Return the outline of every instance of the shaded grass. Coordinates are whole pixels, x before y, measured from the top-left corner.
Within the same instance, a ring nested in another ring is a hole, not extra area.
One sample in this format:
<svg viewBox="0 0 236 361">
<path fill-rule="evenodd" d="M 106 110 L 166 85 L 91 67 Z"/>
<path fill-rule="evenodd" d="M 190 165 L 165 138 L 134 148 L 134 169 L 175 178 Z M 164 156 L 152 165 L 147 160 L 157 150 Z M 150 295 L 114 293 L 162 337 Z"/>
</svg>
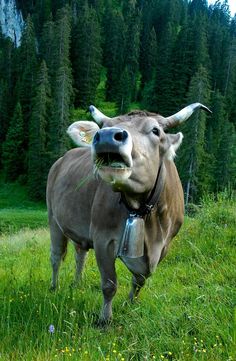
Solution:
<svg viewBox="0 0 236 361">
<path fill-rule="evenodd" d="M 2 209 L 0 212 L 0 233 L 12 233 L 17 231 L 23 228 L 29 228 L 33 229 L 41 227 L 47 227 L 47 214 L 46 210 L 40 210 L 18 209 Z"/>
<path fill-rule="evenodd" d="M 47 218 L 46 207 L 44 202 L 38 203 L 31 201 L 28 196 L 26 187 L 23 186 L 17 182 L 13 183 L 4 183 L 2 177 L 0 177 L 0 238 L 2 233 L 12 233 L 22 229 L 23 228 L 29 228 L 33 229 L 47 226 Z"/>
<path fill-rule="evenodd" d="M 114 299 L 114 321 L 107 330 L 96 329 L 92 324 L 100 308 L 102 298 L 99 285 L 100 279 L 93 252 L 90 253 L 83 282 L 78 289 L 70 287 L 74 272 L 74 264 L 72 247 L 70 247 L 68 256 L 61 268 L 60 277 L 60 289 L 55 293 L 49 293 L 50 275 L 51 271 L 49 261 L 49 235 L 47 229 L 31 230 L 24 230 L 16 234 L 10 234 L 3 236 L 0 245 L 0 324 L 0 347 L 2 360 L 149 360 L 205 360 L 220 361 L 235 360 L 236 325 L 235 320 L 236 294 L 235 288 L 236 272 L 235 268 L 236 254 L 235 242 L 236 238 L 235 203 L 222 197 L 215 203 L 211 200 L 207 200 L 194 219 L 187 219 L 183 228 L 176 238 L 166 259 L 160 264 L 155 273 L 147 282 L 141 293 L 139 302 L 131 305 L 126 301 L 130 283 L 130 274 L 118 259 L 117 268 L 119 284 L 117 295 Z M 55 332 L 51 335 L 47 329 L 54 324 Z"/>
</svg>

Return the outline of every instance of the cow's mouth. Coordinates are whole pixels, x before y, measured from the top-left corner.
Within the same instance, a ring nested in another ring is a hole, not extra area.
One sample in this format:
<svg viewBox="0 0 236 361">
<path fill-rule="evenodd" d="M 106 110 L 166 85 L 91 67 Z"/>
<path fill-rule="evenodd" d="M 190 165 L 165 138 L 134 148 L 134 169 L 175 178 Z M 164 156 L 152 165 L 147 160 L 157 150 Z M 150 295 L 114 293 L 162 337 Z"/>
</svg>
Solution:
<svg viewBox="0 0 236 361">
<path fill-rule="evenodd" d="M 131 162 L 130 157 L 124 154 L 109 152 L 104 152 L 100 153 L 97 153 L 96 156 L 95 160 L 95 164 L 99 171 L 100 168 L 106 167 L 118 170 L 126 169 L 131 167 Z"/>
<path fill-rule="evenodd" d="M 94 157 L 95 171 L 95 175 L 98 171 L 98 173 L 104 181 L 108 182 L 114 186 L 118 184 L 122 184 L 125 180 L 129 178 L 132 172 L 132 160 L 131 156 L 125 152 L 120 152 L 120 149 L 117 153 L 113 152 L 96 152 Z"/>
</svg>

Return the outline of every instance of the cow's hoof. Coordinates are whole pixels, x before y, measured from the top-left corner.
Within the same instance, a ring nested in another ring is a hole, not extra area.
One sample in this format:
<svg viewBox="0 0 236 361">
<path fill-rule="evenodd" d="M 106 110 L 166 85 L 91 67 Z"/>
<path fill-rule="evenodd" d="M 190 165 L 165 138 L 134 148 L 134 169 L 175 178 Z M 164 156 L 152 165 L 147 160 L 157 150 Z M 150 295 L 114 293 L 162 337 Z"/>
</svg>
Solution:
<svg viewBox="0 0 236 361">
<path fill-rule="evenodd" d="M 79 284 L 79 282 L 77 281 L 72 281 L 69 286 L 71 289 L 75 289 L 78 288 Z"/>
<path fill-rule="evenodd" d="M 95 319 L 93 323 L 96 328 L 105 329 L 107 329 L 111 324 L 111 319 L 106 320 L 104 319 L 99 318 Z"/>
<path fill-rule="evenodd" d="M 138 300 L 138 296 L 133 296 L 135 295 L 131 292 L 129 295 L 129 301 L 132 303 L 136 303 Z"/>
<path fill-rule="evenodd" d="M 55 292 L 57 288 L 55 286 L 51 285 L 49 288 L 49 291 L 53 293 L 54 292 Z"/>
</svg>

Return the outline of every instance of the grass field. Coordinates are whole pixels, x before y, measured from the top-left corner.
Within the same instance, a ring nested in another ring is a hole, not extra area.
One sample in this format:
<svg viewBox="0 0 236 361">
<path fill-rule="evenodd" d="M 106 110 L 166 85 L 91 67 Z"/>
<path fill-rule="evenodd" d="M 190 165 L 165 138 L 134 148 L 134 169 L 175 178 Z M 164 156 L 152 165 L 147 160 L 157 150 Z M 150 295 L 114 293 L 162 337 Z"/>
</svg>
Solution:
<svg viewBox="0 0 236 361">
<path fill-rule="evenodd" d="M 229 361 L 236 360 L 236 226 L 235 203 L 222 195 L 216 203 L 209 199 L 204 202 L 194 218 L 187 218 L 168 255 L 141 292 L 139 301 L 135 304 L 126 303 L 130 282 L 130 274 L 118 259 L 117 266 L 119 285 L 117 294 L 114 299 L 114 321 L 105 331 L 93 326 L 94 316 L 99 312 L 102 299 L 100 288 L 100 279 L 92 250 L 86 266 L 84 279 L 77 289 L 71 287 L 74 271 L 74 262 L 72 248 L 61 268 L 59 289 L 55 294 L 49 291 L 51 269 L 49 259 L 49 234 L 46 225 L 45 209 L 43 205 L 33 209 L 24 196 L 21 200 L 22 207 L 15 208 L 1 198 L 1 202 L 6 204 L 1 211 L 0 216 L 5 215 L 5 224 L 8 219 L 10 226 L 0 236 L 0 360 L 28 361 L 39 360 L 81 360 L 85 361 L 108 360 L 169 360 L 188 361 L 192 360 Z M 40 212 L 44 223 L 37 223 L 31 218 L 33 211 Z M 21 219 L 20 223 L 12 227 L 18 215 Z M 22 226 L 27 225 L 28 228 L 19 227 L 22 220 Z"/>
<path fill-rule="evenodd" d="M 30 228 L 32 229 L 47 226 L 47 218 L 46 207 L 44 203 L 37 203 L 29 200 L 28 197 L 26 188 L 17 183 L 4 183 L 2 177 L 0 177 L 0 239 L 2 234 L 13 233 L 24 228 Z"/>
</svg>

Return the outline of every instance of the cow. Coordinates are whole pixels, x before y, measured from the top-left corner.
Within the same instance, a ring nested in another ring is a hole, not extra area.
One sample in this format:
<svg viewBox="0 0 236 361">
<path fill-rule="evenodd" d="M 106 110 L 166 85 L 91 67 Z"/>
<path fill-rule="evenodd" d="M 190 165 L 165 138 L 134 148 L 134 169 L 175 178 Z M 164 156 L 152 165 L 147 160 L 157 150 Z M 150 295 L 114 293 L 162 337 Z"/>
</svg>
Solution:
<svg viewBox="0 0 236 361">
<path fill-rule="evenodd" d="M 49 173 L 47 187 L 47 199 L 48 215 L 51 239 L 52 289 L 57 287 L 60 262 L 65 258 L 68 240 L 72 241 L 75 247 L 76 271 L 76 282 L 80 279 L 88 250 L 93 247 L 101 277 L 101 285 L 103 296 L 103 303 L 99 319 L 100 326 L 109 323 L 112 317 L 112 300 L 117 290 L 117 279 L 115 267 L 116 258 L 119 257 L 132 273 L 132 283 L 129 297 L 131 301 L 135 299 L 146 280 L 155 270 L 159 262 L 165 257 L 172 239 L 178 232 L 183 222 L 184 214 L 184 200 L 182 186 L 173 160 L 176 152 L 183 139 L 182 133 L 172 134 L 164 131 L 178 125 L 187 120 L 196 110 L 201 109 L 210 112 L 208 108 L 198 102 L 187 106 L 172 116 L 166 117 L 145 111 L 133 111 L 125 115 L 109 118 L 93 106 L 89 108 L 94 121 L 77 121 L 70 125 L 67 131 L 72 140 L 79 146 L 70 150 L 54 163 Z"/>
</svg>

